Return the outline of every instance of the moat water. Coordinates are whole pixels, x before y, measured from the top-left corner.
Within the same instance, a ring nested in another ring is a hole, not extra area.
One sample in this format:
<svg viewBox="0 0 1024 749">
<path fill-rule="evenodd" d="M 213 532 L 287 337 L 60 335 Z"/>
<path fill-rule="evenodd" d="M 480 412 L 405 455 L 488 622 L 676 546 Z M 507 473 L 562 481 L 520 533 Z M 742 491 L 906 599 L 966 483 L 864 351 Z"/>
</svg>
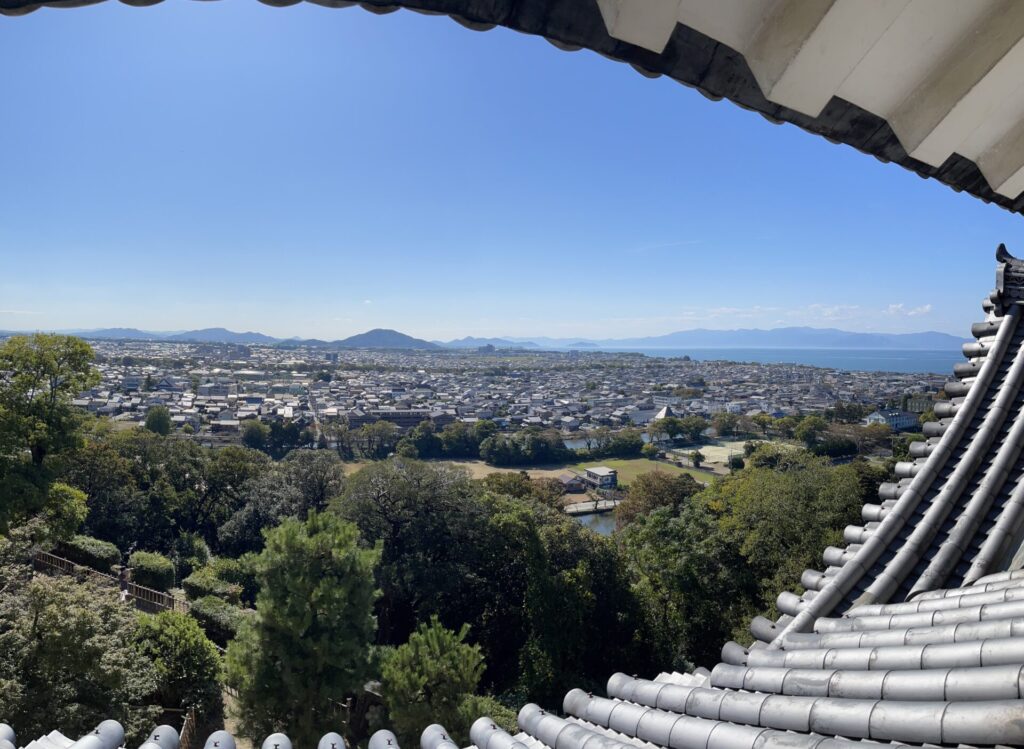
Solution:
<svg viewBox="0 0 1024 749">
<path fill-rule="evenodd" d="M 608 512 L 604 513 L 596 513 L 574 516 L 581 524 L 602 535 L 606 536 L 610 536 L 615 528 L 615 517 L 613 512 Z"/>
</svg>

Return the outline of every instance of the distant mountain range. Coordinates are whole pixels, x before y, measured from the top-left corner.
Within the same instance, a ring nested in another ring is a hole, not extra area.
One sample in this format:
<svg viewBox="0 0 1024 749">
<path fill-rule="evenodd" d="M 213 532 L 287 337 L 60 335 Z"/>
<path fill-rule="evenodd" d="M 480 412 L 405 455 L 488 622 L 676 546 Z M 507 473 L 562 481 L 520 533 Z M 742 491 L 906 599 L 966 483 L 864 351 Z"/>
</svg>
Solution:
<svg viewBox="0 0 1024 749">
<path fill-rule="evenodd" d="M 649 337 L 610 339 L 553 338 L 547 337 L 523 338 L 516 337 L 500 338 L 466 337 L 449 341 L 428 341 L 388 329 L 376 329 L 334 341 L 295 338 L 279 339 L 257 332 L 236 332 L 221 328 L 169 332 L 145 331 L 133 328 L 114 328 L 58 331 L 93 339 L 139 340 L 297 346 L 308 346 L 339 349 L 350 348 L 435 350 L 445 349 L 472 349 L 489 345 L 499 349 L 602 349 L 625 350 L 672 349 L 864 349 L 887 350 L 950 350 L 958 348 L 965 339 L 935 331 L 902 334 L 849 332 L 831 328 L 788 327 L 765 330 L 761 329 L 712 330 L 696 329 Z"/>
<path fill-rule="evenodd" d="M 105 328 L 101 329 L 84 329 L 62 330 L 56 332 L 76 335 L 91 340 L 124 340 L 215 343 L 246 345 L 282 345 L 336 348 L 426 349 L 441 349 L 438 344 L 420 339 L 390 329 L 376 329 L 342 339 L 332 341 L 294 338 L 285 339 L 277 338 L 257 332 L 237 332 L 222 328 L 209 328 L 187 331 L 148 331 L 132 328 Z M 15 335 L 18 331 L 0 331 L 0 336 Z"/>
</svg>

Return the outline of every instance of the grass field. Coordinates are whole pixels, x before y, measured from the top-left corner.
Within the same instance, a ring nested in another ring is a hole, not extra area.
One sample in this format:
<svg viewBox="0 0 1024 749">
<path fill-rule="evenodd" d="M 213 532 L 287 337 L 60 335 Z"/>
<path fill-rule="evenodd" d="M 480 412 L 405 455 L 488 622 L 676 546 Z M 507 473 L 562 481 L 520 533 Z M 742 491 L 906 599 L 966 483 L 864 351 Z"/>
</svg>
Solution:
<svg viewBox="0 0 1024 749">
<path fill-rule="evenodd" d="M 707 483 L 713 476 L 709 473 L 688 468 L 681 468 L 669 463 L 641 458 L 634 459 L 608 459 L 581 463 L 531 467 L 523 469 L 490 466 L 479 460 L 459 460 L 439 461 L 462 467 L 467 470 L 473 479 L 480 479 L 492 473 L 505 472 L 519 472 L 524 469 L 533 478 L 555 478 L 571 469 L 579 470 L 601 465 L 616 469 L 620 483 L 627 484 L 642 473 L 661 472 L 672 474 L 689 474 L 702 483 Z M 345 474 L 351 476 L 369 463 L 360 461 L 344 464 Z"/>
<path fill-rule="evenodd" d="M 653 461 L 643 458 L 633 459 L 612 459 L 584 462 L 570 467 L 579 470 L 596 466 L 604 466 L 617 470 L 619 484 L 628 484 L 638 476 L 644 473 L 661 472 L 674 475 L 683 474 L 688 474 L 701 483 L 706 483 L 715 477 L 709 473 L 688 468 L 681 468 L 669 463 L 658 461 Z"/>
<path fill-rule="evenodd" d="M 432 460 L 428 462 L 440 462 L 461 467 L 468 471 L 472 479 L 480 479 L 492 473 L 507 472 L 513 472 L 517 473 L 524 469 L 532 478 L 554 478 L 566 472 L 567 465 L 559 465 L 531 467 L 525 469 L 510 467 L 499 467 L 491 466 L 480 460 L 470 460 Z M 373 461 L 356 461 L 343 463 L 346 476 L 351 476 Z"/>
<path fill-rule="evenodd" d="M 480 479 L 492 473 L 511 472 L 518 473 L 524 469 L 531 478 L 555 478 L 566 472 L 566 465 L 539 466 L 523 468 L 513 467 L 497 467 L 489 465 L 480 460 L 449 460 L 444 462 L 464 468 L 470 473 L 471 478 Z"/>
</svg>

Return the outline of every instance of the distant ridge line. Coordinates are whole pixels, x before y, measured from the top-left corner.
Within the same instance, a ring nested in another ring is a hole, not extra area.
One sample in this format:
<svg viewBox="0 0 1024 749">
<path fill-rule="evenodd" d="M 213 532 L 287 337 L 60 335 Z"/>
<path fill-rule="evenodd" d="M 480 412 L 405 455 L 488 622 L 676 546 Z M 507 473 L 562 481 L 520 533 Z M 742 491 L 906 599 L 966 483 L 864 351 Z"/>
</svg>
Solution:
<svg viewBox="0 0 1024 749">
<path fill-rule="evenodd" d="M 254 331 L 238 332 L 218 327 L 178 332 L 148 331 L 132 328 L 75 329 L 55 331 L 97 340 L 137 340 L 258 345 L 305 346 L 323 348 L 371 348 L 427 350 L 467 350 L 491 346 L 497 349 L 618 349 L 622 350 L 671 349 L 772 349 L 951 350 L 959 347 L 965 340 L 942 332 L 930 331 L 911 333 L 869 333 L 845 331 L 832 328 L 788 327 L 769 329 L 742 329 L 726 330 L 694 329 L 647 337 L 597 339 L 537 337 L 465 337 L 448 341 L 429 341 L 394 330 L 378 328 L 337 340 L 278 338 Z M 0 332 L 0 335 L 10 335 L 14 332 Z"/>
</svg>

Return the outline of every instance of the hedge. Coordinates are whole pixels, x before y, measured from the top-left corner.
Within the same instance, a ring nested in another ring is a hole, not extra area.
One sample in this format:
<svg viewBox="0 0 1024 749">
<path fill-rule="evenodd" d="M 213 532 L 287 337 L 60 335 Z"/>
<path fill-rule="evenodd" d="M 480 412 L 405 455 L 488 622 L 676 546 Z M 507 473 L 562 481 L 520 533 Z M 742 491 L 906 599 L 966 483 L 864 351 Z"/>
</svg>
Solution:
<svg viewBox="0 0 1024 749">
<path fill-rule="evenodd" d="M 132 568 L 133 581 L 142 586 L 161 591 L 167 591 L 174 585 L 175 577 L 175 570 L 171 560 L 158 553 L 142 551 L 137 551 L 130 556 L 128 565 Z"/>
<path fill-rule="evenodd" d="M 214 568 L 208 565 L 197 570 L 182 581 L 182 586 L 189 600 L 195 600 L 209 596 L 214 596 L 232 604 L 239 604 L 242 590 L 240 585 L 228 582 L 218 577 Z"/>
<path fill-rule="evenodd" d="M 245 604 L 251 606 L 255 604 L 255 597 L 259 587 L 249 554 L 238 559 L 223 557 L 213 559 L 209 565 L 218 579 L 239 585 L 241 589 L 241 601 Z"/>
<path fill-rule="evenodd" d="M 221 646 L 226 648 L 228 642 L 234 638 L 239 628 L 247 615 L 246 611 L 223 600 L 214 596 L 206 596 L 192 602 L 190 608 L 190 615 L 195 618 L 210 639 Z"/>
<path fill-rule="evenodd" d="M 117 547 L 111 543 L 83 535 L 75 535 L 70 540 L 62 542 L 57 549 L 59 554 L 78 564 L 83 565 L 107 574 L 114 573 L 113 567 L 121 563 L 121 554 Z"/>
</svg>

